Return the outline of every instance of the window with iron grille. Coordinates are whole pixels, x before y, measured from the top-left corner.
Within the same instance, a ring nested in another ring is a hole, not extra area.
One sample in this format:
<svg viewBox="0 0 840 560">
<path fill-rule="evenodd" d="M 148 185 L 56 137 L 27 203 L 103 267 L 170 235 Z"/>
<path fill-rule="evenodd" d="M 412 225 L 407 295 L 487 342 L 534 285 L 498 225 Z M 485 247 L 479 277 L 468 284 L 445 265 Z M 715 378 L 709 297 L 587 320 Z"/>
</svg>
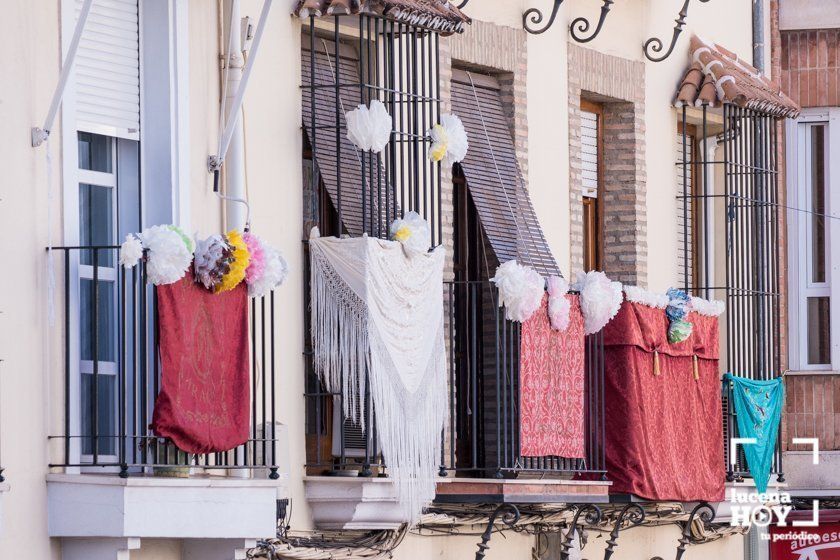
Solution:
<svg viewBox="0 0 840 560">
<path fill-rule="evenodd" d="M 322 185 L 336 211 L 334 230 L 353 235 L 368 234 L 386 238 L 390 223 L 408 211 L 416 211 L 431 224 L 433 247 L 441 241 L 441 165 L 429 161 L 430 140 L 427 133 L 440 119 L 441 112 L 438 57 L 439 35 L 436 31 L 371 14 L 339 16 L 320 20 L 312 18 L 303 36 L 302 51 L 302 110 L 304 134 L 312 154 L 311 165 L 320 173 Z M 382 101 L 392 119 L 392 139 L 380 154 L 359 151 L 347 137 L 346 113 L 361 104 L 368 105 L 375 100 Z"/>
<path fill-rule="evenodd" d="M 777 146 L 778 138 L 776 117 L 760 111 L 726 103 L 718 110 L 705 106 L 690 112 L 685 106 L 681 110 L 677 164 L 679 190 L 677 197 L 679 223 L 678 240 L 682 269 L 679 276 L 690 295 L 726 301 L 726 310 L 721 331 L 726 350 L 722 353 L 726 372 L 753 379 L 766 380 L 780 376 L 779 207 Z M 729 438 L 738 435 L 729 389 L 724 393 L 723 406 L 727 469 L 731 480 L 749 475 L 743 456 L 737 457 L 733 467 L 729 459 Z M 781 474 L 781 452 L 778 446 L 772 473 Z"/>
<path fill-rule="evenodd" d="M 430 223 L 432 247 L 442 242 L 441 164 L 429 160 L 431 141 L 427 132 L 440 121 L 439 47 L 441 27 L 410 23 L 388 14 L 361 13 L 322 18 L 305 17 L 301 48 L 302 124 L 304 139 L 304 239 L 312 226 L 318 226 L 322 235 L 370 235 L 388 238 L 391 221 L 413 210 Z M 307 470 L 315 475 L 330 470 L 358 470 L 365 476 L 385 468 L 378 453 L 375 433 L 365 433 L 350 421 L 343 421 L 335 411 L 341 410 L 340 395 L 326 393 L 307 359 Z M 389 144 L 379 154 L 359 151 L 348 138 L 346 113 L 375 100 L 382 102 L 393 120 Z M 309 289 L 305 285 L 305 298 L 308 303 Z"/>
</svg>

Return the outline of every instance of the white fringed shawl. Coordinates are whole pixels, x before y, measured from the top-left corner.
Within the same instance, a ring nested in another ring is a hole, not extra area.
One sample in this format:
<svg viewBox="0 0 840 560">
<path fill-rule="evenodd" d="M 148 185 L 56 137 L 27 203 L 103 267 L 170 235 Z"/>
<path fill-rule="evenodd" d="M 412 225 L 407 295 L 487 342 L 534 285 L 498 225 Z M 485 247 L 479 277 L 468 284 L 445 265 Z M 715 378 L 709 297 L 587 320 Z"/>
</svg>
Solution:
<svg viewBox="0 0 840 560">
<path fill-rule="evenodd" d="M 369 372 L 372 414 L 375 410 L 376 434 L 407 521 L 417 522 L 424 506 L 434 499 L 437 469 L 441 450 L 441 435 L 446 413 L 446 362 L 444 336 L 442 285 L 445 252 L 442 246 L 429 253 L 406 252 L 400 243 L 365 236 L 345 239 L 313 237 L 310 241 L 312 332 L 315 368 L 329 391 L 343 394 L 344 415 L 364 424 L 365 366 Z M 355 418 L 356 406 L 362 411 L 361 418 Z"/>
</svg>

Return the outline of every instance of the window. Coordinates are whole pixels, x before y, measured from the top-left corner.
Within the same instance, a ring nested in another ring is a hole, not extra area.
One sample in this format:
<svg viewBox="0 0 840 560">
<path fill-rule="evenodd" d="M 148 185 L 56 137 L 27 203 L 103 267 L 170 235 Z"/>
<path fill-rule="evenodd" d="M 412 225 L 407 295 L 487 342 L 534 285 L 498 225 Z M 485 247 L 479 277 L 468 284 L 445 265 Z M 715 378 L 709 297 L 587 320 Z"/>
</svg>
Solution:
<svg viewBox="0 0 840 560">
<path fill-rule="evenodd" d="M 115 455 L 115 439 L 107 437 L 100 439 L 95 450 L 93 434 L 115 434 L 117 353 L 116 342 L 116 281 L 117 277 L 115 252 L 108 248 L 116 243 L 117 202 L 116 157 L 116 138 L 82 132 L 78 134 L 79 243 L 82 248 L 79 257 L 79 312 L 81 396 L 82 455 Z"/>
<path fill-rule="evenodd" d="M 602 164 L 603 160 L 603 108 L 598 104 L 581 99 L 581 158 L 583 221 L 583 265 L 585 271 L 603 270 L 603 231 L 601 221 L 601 211 L 603 184 Z"/>
<path fill-rule="evenodd" d="M 828 114 L 807 114 L 792 126 L 789 153 L 789 201 L 796 209 L 791 215 L 789 229 L 791 332 L 791 367 L 800 370 L 834 370 L 837 366 L 836 344 L 832 345 L 832 333 L 837 327 L 837 299 L 834 293 L 840 279 L 833 277 L 833 264 L 838 262 L 831 241 L 831 231 L 835 221 L 829 217 L 836 214 L 837 201 L 831 195 L 831 183 L 830 136 L 834 125 L 833 108 Z"/>
</svg>

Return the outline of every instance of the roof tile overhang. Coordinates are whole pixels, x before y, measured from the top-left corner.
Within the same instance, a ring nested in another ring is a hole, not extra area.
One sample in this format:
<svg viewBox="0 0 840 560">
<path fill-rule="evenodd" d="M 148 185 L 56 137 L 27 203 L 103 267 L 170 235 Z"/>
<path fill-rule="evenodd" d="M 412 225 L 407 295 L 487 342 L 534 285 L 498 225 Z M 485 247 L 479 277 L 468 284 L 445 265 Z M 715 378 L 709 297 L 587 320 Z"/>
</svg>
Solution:
<svg viewBox="0 0 840 560">
<path fill-rule="evenodd" d="M 770 114 L 777 117 L 795 118 L 802 111 L 798 104 L 784 93 L 778 84 L 761 73 L 756 68 L 740 59 L 738 55 L 718 45 L 695 36 L 691 38 L 690 53 L 692 63 L 681 80 L 674 103 L 676 107 L 691 106 L 699 107 L 704 105 L 714 107 L 724 103 L 729 103 Z"/>
<path fill-rule="evenodd" d="M 302 18 L 356 14 L 376 14 L 398 22 L 427 28 L 445 34 L 460 33 L 464 31 L 464 24 L 470 24 L 472 20 L 448 0 L 299 0 L 294 12 L 298 17 Z"/>
</svg>

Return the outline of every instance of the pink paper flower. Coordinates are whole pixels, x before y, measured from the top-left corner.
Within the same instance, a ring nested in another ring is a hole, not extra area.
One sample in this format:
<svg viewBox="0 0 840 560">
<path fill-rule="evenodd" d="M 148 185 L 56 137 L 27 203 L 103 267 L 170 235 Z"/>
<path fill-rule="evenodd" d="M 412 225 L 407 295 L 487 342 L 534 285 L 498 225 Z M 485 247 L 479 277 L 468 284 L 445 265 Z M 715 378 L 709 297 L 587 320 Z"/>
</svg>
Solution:
<svg viewBox="0 0 840 560">
<path fill-rule="evenodd" d="M 246 277 L 245 279 L 247 284 L 252 284 L 258 281 L 263 277 L 265 270 L 265 253 L 262 240 L 257 236 L 251 233 L 244 233 L 243 238 L 250 254 L 250 262 L 246 272 Z"/>
</svg>

